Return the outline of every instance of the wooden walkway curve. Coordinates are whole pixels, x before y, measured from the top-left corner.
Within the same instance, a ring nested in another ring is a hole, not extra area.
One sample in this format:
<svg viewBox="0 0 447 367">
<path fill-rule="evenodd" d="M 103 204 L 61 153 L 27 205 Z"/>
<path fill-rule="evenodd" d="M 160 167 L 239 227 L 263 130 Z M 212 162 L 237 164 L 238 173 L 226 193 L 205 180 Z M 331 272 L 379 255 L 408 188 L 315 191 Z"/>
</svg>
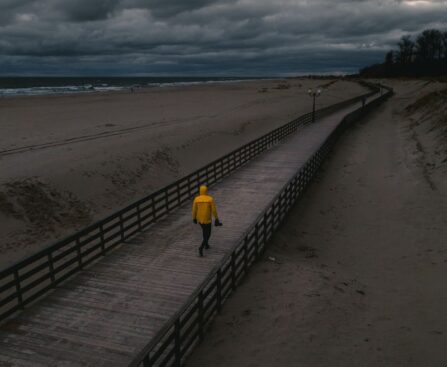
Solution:
<svg viewBox="0 0 447 367">
<path fill-rule="evenodd" d="M 201 259 L 197 250 L 201 235 L 200 228 L 192 223 L 189 204 L 182 207 L 144 232 L 137 235 L 130 241 L 59 287 L 43 299 L 0 327 L 0 366 L 126 366 L 182 305 L 225 254 L 240 238 L 275 195 L 317 149 L 347 114 L 357 108 L 356 104 L 304 127 L 281 143 L 259 156 L 213 187 L 210 192 L 215 198 L 223 227 L 214 227 L 209 249 Z"/>
</svg>

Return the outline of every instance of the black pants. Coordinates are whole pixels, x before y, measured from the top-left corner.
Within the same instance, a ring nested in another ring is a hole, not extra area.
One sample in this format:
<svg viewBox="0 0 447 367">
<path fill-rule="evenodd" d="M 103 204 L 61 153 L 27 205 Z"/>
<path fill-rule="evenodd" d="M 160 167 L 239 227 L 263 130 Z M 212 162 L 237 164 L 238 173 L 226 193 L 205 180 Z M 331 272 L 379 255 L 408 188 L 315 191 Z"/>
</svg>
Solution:
<svg viewBox="0 0 447 367">
<path fill-rule="evenodd" d="M 211 231 L 212 227 L 211 223 L 207 224 L 204 224 L 200 223 L 201 229 L 202 227 L 203 237 L 203 241 L 200 247 L 202 249 L 208 246 L 208 241 L 211 235 Z"/>
</svg>

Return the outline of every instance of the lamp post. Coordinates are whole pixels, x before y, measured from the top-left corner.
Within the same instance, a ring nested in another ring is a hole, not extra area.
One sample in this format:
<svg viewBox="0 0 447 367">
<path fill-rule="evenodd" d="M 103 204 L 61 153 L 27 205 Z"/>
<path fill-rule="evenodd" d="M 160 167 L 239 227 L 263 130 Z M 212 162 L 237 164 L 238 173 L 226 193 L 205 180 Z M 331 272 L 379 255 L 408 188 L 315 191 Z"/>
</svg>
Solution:
<svg viewBox="0 0 447 367">
<path fill-rule="evenodd" d="M 313 99 L 312 119 L 312 123 L 316 122 L 315 121 L 315 113 L 316 97 L 320 96 L 321 94 L 321 89 L 318 89 L 314 90 L 310 88 L 308 90 L 309 97 L 310 95 Z"/>
</svg>

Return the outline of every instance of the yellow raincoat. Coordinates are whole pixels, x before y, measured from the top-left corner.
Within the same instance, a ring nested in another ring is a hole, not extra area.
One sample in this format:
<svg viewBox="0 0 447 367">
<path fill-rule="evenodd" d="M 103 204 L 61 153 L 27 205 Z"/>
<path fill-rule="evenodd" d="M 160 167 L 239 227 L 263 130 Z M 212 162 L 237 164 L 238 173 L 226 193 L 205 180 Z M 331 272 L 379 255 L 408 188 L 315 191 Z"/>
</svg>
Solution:
<svg viewBox="0 0 447 367">
<path fill-rule="evenodd" d="M 202 185 L 200 188 L 200 195 L 195 198 L 193 204 L 192 213 L 193 219 L 196 219 L 199 223 L 204 224 L 211 224 L 213 215 L 218 220 L 218 216 L 216 206 L 214 200 L 211 196 L 207 195 L 207 190 L 208 190 L 206 186 Z"/>
</svg>

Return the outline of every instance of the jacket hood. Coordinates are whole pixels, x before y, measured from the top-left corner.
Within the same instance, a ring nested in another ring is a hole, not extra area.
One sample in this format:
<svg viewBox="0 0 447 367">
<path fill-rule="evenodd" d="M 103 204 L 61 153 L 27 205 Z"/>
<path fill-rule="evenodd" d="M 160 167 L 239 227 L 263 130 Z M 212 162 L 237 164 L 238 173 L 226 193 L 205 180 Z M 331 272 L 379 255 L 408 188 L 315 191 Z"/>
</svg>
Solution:
<svg viewBox="0 0 447 367">
<path fill-rule="evenodd" d="M 208 190 L 207 186 L 203 185 L 201 185 L 200 188 L 200 195 L 206 195 Z"/>
</svg>

